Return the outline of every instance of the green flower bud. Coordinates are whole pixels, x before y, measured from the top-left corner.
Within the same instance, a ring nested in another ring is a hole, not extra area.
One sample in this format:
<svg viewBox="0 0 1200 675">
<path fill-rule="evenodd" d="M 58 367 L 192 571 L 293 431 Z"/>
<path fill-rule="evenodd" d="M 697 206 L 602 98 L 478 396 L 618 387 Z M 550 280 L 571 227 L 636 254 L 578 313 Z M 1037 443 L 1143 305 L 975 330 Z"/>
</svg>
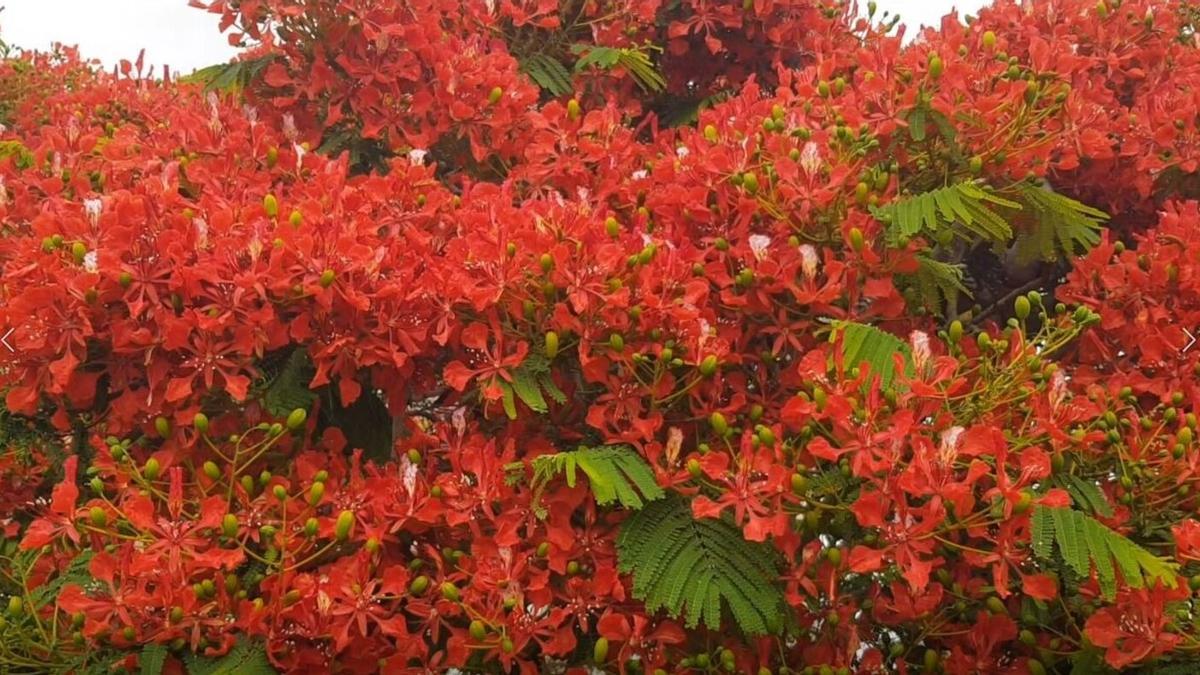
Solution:
<svg viewBox="0 0 1200 675">
<path fill-rule="evenodd" d="M 355 521 L 355 517 L 353 512 L 348 510 L 343 510 L 339 515 L 336 521 L 334 531 L 336 540 L 340 542 L 346 541 L 349 537 Z"/>
<path fill-rule="evenodd" d="M 307 419 L 307 411 L 302 408 L 298 408 L 291 411 L 286 420 L 286 428 L 290 431 L 295 431 L 303 427 Z"/>
</svg>

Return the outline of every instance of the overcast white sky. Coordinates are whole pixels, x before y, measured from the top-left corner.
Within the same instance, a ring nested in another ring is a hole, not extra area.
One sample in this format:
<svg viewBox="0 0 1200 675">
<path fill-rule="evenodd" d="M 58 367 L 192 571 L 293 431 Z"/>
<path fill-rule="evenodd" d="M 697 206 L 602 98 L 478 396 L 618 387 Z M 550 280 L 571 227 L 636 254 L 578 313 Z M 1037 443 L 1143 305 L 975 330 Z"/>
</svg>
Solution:
<svg viewBox="0 0 1200 675">
<path fill-rule="evenodd" d="M 13 45 L 27 48 L 46 49 L 55 41 L 79 46 L 85 57 L 97 58 L 110 67 L 122 58 L 134 60 L 142 47 L 146 49 L 146 64 L 160 73 L 162 64 L 168 64 L 173 71 L 190 72 L 194 69 L 228 60 L 234 51 L 217 31 L 217 18 L 201 10 L 188 7 L 187 0 L 0 0 L 0 38 Z M 876 0 L 880 10 L 899 11 L 911 34 L 915 25 L 936 25 L 942 16 L 955 7 L 962 13 L 972 13 L 984 4 L 985 0 Z"/>
</svg>

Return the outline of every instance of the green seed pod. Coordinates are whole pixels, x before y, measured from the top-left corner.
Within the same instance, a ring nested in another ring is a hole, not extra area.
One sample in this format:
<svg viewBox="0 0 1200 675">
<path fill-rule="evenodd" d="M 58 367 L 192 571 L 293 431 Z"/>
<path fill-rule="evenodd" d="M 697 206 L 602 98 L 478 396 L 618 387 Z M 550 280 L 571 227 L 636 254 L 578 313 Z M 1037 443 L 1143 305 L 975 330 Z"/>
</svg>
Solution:
<svg viewBox="0 0 1200 675">
<path fill-rule="evenodd" d="M 78 241 L 73 243 L 71 249 L 72 255 L 76 263 L 82 263 L 85 259 L 88 252 L 87 246 L 83 243 Z"/>
<path fill-rule="evenodd" d="M 999 597 L 995 596 L 989 596 L 985 603 L 988 610 L 993 614 L 999 615 L 1008 613 L 1007 607 Z"/>
<path fill-rule="evenodd" d="M 325 493 L 325 484 L 320 482 L 314 482 L 310 487 L 308 500 L 310 505 L 315 507 L 320 503 Z"/>
<path fill-rule="evenodd" d="M 698 367 L 701 376 L 706 378 L 711 377 L 715 374 L 719 366 L 718 356 L 710 354 L 701 361 Z"/>
<path fill-rule="evenodd" d="M 291 411 L 286 420 L 286 428 L 290 431 L 295 431 L 303 427 L 307 419 L 307 411 L 302 408 L 298 408 Z"/>
<path fill-rule="evenodd" d="M 444 599 L 454 602 L 460 601 L 460 592 L 457 586 L 451 582 L 447 581 L 441 585 L 441 593 Z"/>
<path fill-rule="evenodd" d="M 712 143 L 716 143 L 718 140 L 718 131 L 714 125 L 711 124 L 704 126 L 703 133 L 705 139 Z"/>
<path fill-rule="evenodd" d="M 849 232 L 849 242 L 853 250 L 860 253 L 865 247 L 865 242 L 863 232 L 858 227 L 852 227 Z M 859 185 L 864 185 L 866 184 L 860 183 Z"/>
<path fill-rule="evenodd" d="M 370 537 L 366 542 L 364 546 L 365 550 L 370 554 L 374 554 L 379 551 L 381 547 L 381 543 L 378 539 L 374 537 Z"/>
<path fill-rule="evenodd" d="M 343 510 L 339 515 L 336 521 L 334 531 L 336 540 L 340 542 L 346 541 L 349 537 L 355 521 L 355 517 L 353 512 L 348 510 Z"/>
<path fill-rule="evenodd" d="M 830 548 L 826 550 L 825 555 L 827 559 L 834 567 L 838 567 L 842 559 L 842 551 L 838 548 Z"/>
<path fill-rule="evenodd" d="M 222 522 L 222 532 L 225 537 L 230 539 L 234 539 L 237 537 L 239 529 L 239 522 L 237 516 L 231 513 L 224 516 Z"/>
<path fill-rule="evenodd" d="M 325 269 L 321 275 L 318 282 L 321 288 L 329 288 L 334 282 L 337 274 L 331 269 Z"/>
<path fill-rule="evenodd" d="M 104 509 L 98 506 L 92 506 L 89 512 L 89 517 L 91 522 L 95 527 L 102 528 L 106 526 L 108 522 L 108 514 Z"/>
<path fill-rule="evenodd" d="M 613 332 L 609 337 L 609 345 L 612 350 L 619 352 L 623 352 L 625 345 L 623 337 L 620 333 Z"/>
<path fill-rule="evenodd" d="M 961 340 L 964 329 L 962 322 L 958 320 L 954 320 L 950 325 L 947 331 L 948 338 L 951 344 L 956 344 Z"/>
<path fill-rule="evenodd" d="M 608 236 L 615 239 L 620 235 L 621 229 L 620 223 L 615 217 L 609 216 L 605 221 L 605 229 Z"/>
<path fill-rule="evenodd" d="M 142 472 L 143 476 L 148 480 L 152 481 L 157 480 L 161 472 L 161 466 L 159 462 L 156 458 L 152 457 L 148 459 L 143 467 Z"/>
<path fill-rule="evenodd" d="M 502 88 L 498 86 L 494 86 L 490 91 L 488 97 L 488 101 L 489 105 L 493 105 L 500 101 L 504 93 Z"/>
<path fill-rule="evenodd" d="M 193 426 L 199 433 L 204 434 L 208 432 L 210 424 L 207 416 L 203 413 L 196 413 L 193 419 Z"/>
<path fill-rule="evenodd" d="M 724 437 L 728 432 L 728 422 L 722 413 L 718 412 L 713 412 L 710 416 L 710 424 L 714 432 L 719 436 Z"/>
<path fill-rule="evenodd" d="M 277 198 L 272 194 L 267 194 L 263 200 L 263 208 L 268 217 L 275 218 L 278 214 L 279 208 Z"/>
<path fill-rule="evenodd" d="M 648 243 L 637 256 L 638 264 L 645 265 L 650 263 L 655 257 L 657 250 L 657 246 L 653 243 Z"/>
<path fill-rule="evenodd" d="M 1014 302 L 1014 307 L 1016 318 L 1023 321 L 1029 316 L 1031 309 L 1031 304 L 1029 298 L 1023 295 L 1022 296 L 1018 296 Z"/>
<path fill-rule="evenodd" d="M 22 598 L 18 596 L 12 596 L 9 600 L 7 608 L 7 615 L 12 618 L 19 618 L 24 613 L 24 606 Z"/>
<path fill-rule="evenodd" d="M 757 429 L 756 435 L 760 443 L 768 447 L 773 447 L 776 441 L 776 437 L 772 429 L 766 426 L 762 426 Z"/>
<path fill-rule="evenodd" d="M 308 538 L 315 537 L 318 531 L 319 523 L 315 517 L 311 517 L 306 520 L 304 527 L 304 533 Z"/>
<path fill-rule="evenodd" d="M 807 477 L 801 473 L 797 472 L 792 474 L 791 479 L 791 488 L 793 493 L 797 495 L 803 495 L 807 490 L 809 482 Z"/>
<path fill-rule="evenodd" d="M 937 80 L 942 76 L 944 69 L 944 64 L 941 58 L 935 55 L 929 60 L 929 74 L 932 79 Z"/>
<path fill-rule="evenodd" d="M 593 653 L 593 662 L 597 665 L 602 665 L 607 661 L 609 649 L 609 641 L 605 638 L 601 637 L 595 642 Z"/>
<path fill-rule="evenodd" d="M 747 172 L 742 175 L 742 186 L 748 193 L 752 195 L 756 194 L 759 188 L 759 182 L 755 173 L 751 172 Z"/>
<path fill-rule="evenodd" d="M 171 424 L 167 418 L 160 416 L 156 418 L 154 423 L 155 429 L 159 436 L 164 437 L 164 438 L 169 436 L 171 432 Z"/>
<path fill-rule="evenodd" d="M 827 395 L 823 388 L 818 387 L 813 390 L 813 400 L 818 411 L 822 411 L 824 409 L 827 399 Z"/>
<path fill-rule="evenodd" d="M 205 476 L 212 480 L 216 480 L 220 478 L 221 472 L 219 466 L 213 461 L 210 460 L 203 463 L 202 470 Z"/>
<path fill-rule="evenodd" d="M 567 113 L 570 120 L 577 120 L 581 114 L 581 106 L 577 99 L 570 99 L 567 104 Z"/>
<path fill-rule="evenodd" d="M 253 478 L 248 475 L 243 475 L 240 480 L 242 487 L 248 495 L 253 495 L 255 491 L 255 484 Z"/>
<path fill-rule="evenodd" d="M 544 337 L 544 353 L 547 359 L 553 360 L 557 355 L 559 348 L 559 335 L 554 331 L 547 331 Z"/>
<path fill-rule="evenodd" d="M 274 497 L 280 501 L 285 501 L 288 497 L 288 492 L 286 488 L 282 485 L 277 484 L 273 488 L 272 493 Z"/>
<path fill-rule="evenodd" d="M 415 596 L 420 596 L 430 585 L 430 579 L 423 574 L 419 577 L 414 579 L 408 586 L 408 592 Z"/>
<path fill-rule="evenodd" d="M 487 635 L 487 630 L 485 624 L 480 620 L 473 620 L 469 626 L 469 633 L 472 639 L 476 641 L 483 641 Z"/>
</svg>

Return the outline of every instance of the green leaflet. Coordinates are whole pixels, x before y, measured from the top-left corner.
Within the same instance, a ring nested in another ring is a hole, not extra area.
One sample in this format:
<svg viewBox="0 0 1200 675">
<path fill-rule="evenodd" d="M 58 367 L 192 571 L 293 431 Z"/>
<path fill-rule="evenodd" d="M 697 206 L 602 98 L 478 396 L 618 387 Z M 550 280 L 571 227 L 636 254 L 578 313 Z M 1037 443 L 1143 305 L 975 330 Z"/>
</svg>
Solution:
<svg viewBox="0 0 1200 675">
<path fill-rule="evenodd" d="M 77 586 L 85 588 L 94 581 L 90 571 L 90 564 L 95 552 L 89 550 L 84 550 L 75 556 L 62 572 L 51 580 L 32 589 L 30 597 L 34 605 L 40 609 L 55 602 L 62 590 L 67 586 Z M 33 555 L 32 551 L 22 555 Z"/>
<path fill-rule="evenodd" d="M 961 264 L 955 264 L 938 261 L 926 255 L 917 254 L 919 267 L 915 275 L 915 283 L 924 305 L 940 314 L 943 307 L 954 302 L 960 294 L 970 297 L 971 293 L 963 282 L 965 267 Z"/>
<path fill-rule="evenodd" d="M 536 457 L 531 463 L 533 471 L 531 486 L 539 494 L 549 482 L 562 475 L 570 488 L 576 485 L 579 470 L 588 478 L 590 490 L 599 505 L 618 503 L 627 508 L 642 509 L 646 503 L 663 498 L 664 492 L 656 481 L 652 469 L 641 456 L 628 445 L 582 447 L 577 450 Z M 511 471 L 521 471 L 525 468 L 521 462 L 508 466 Z"/>
<path fill-rule="evenodd" d="M 1023 225 L 1015 243 L 1019 261 L 1052 260 L 1087 250 L 1099 241 L 1099 232 L 1108 214 L 1028 181 L 1000 191 L 972 181 L 965 181 L 896 200 L 883 206 L 872 208 L 872 213 L 887 224 L 885 234 L 890 245 L 898 246 L 902 240 L 919 235 L 934 237 L 941 231 L 950 229 L 956 237 L 1006 246 L 1013 238 L 1012 220 Z"/>
<path fill-rule="evenodd" d="M 1109 217 L 1106 213 L 1042 187 L 1023 182 L 1015 188 L 1016 199 L 1024 205 L 1023 214 L 1029 225 L 1017 238 L 1015 243 L 1018 262 L 1026 264 L 1041 260 L 1053 260 L 1085 252 L 1099 242 L 1102 225 Z"/>
<path fill-rule="evenodd" d="M 666 81 L 656 69 L 645 48 L 614 48 L 577 44 L 572 47 L 573 53 L 582 55 L 575 65 L 575 72 L 581 72 L 592 66 L 607 70 L 619 67 L 627 71 L 634 80 L 644 91 L 654 93 L 665 89 Z"/>
<path fill-rule="evenodd" d="M 572 93 L 574 89 L 571 73 L 555 58 L 543 53 L 535 53 L 519 60 L 520 70 L 532 79 L 541 88 L 554 96 L 562 96 Z"/>
<path fill-rule="evenodd" d="M 1073 474 L 1068 474 L 1058 481 L 1070 494 L 1075 504 L 1093 514 L 1105 517 L 1113 517 L 1113 511 L 1106 497 L 1097 485 L 1085 479 Z"/>
<path fill-rule="evenodd" d="M 543 414 L 550 412 L 546 397 L 561 405 L 566 403 L 566 396 L 552 379 L 549 361 L 541 353 L 531 352 L 520 366 L 512 372 L 513 382 L 498 381 L 503 394 L 502 404 L 509 419 L 516 419 L 518 413 L 515 401 L 519 400 L 536 413 Z"/>
<path fill-rule="evenodd" d="M 225 656 L 214 658 L 208 658 L 189 655 L 186 659 L 188 675 L 275 675 L 276 671 L 271 665 L 261 644 L 245 640 L 239 640 Z"/>
<path fill-rule="evenodd" d="M 1033 550 L 1039 558 L 1049 559 L 1056 547 L 1064 563 L 1082 577 L 1090 576 L 1093 565 L 1103 593 L 1108 598 L 1115 597 L 1119 571 L 1121 581 L 1135 588 L 1141 588 L 1156 581 L 1173 588 L 1176 582 L 1176 565 L 1160 558 L 1086 514 L 1071 509 L 1036 506 L 1032 515 L 1031 533 Z"/>
<path fill-rule="evenodd" d="M 139 657 L 140 675 L 161 675 L 163 670 L 168 652 L 165 645 L 157 644 L 147 644 L 143 648 Z"/>
<path fill-rule="evenodd" d="M 1021 209 L 1020 204 L 997 195 L 986 186 L 967 181 L 903 198 L 880 207 L 872 207 L 872 213 L 887 224 L 886 236 L 890 245 L 899 246 L 901 240 L 911 238 L 919 234 L 935 235 L 941 229 L 950 228 L 957 237 L 999 243 L 1008 242 L 1012 236 L 1012 229 L 1007 221 L 995 211 L 995 206 Z"/>
<path fill-rule="evenodd" d="M 253 59 L 213 65 L 200 69 L 189 75 L 181 77 L 179 81 L 203 84 L 206 91 L 235 91 L 249 86 L 276 57 L 270 55 Z"/>
<path fill-rule="evenodd" d="M 693 519 L 689 502 L 676 494 L 651 503 L 623 523 L 617 542 L 619 569 L 633 575 L 633 595 L 644 602 L 648 611 L 666 610 L 670 615 L 683 619 L 689 628 L 702 624 L 713 630 L 720 629 L 723 610 L 727 611 L 745 633 L 753 635 L 776 633 L 782 628 L 784 599 L 776 583 L 777 573 L 773 551 L 765 545 L 744 541 L 740 529 L 723 519 Z"/>
<path fill-rule="evenodd" d="M 299 408 L 306 410 L 311 409 L 316 394 L 307 386 L 315 373 L 305 349 L 294 349 L 270 379 L 262 396 L 263 405 L 270 414 L 277 417 L 286 417 L 291 411 Z"/>
<path fill-rule="evenodd" d="M 834 342 L 840 337 L 839 353 L 843 366 L 847 371 L 866 362 L 872 375 L 880 378 L 882 387 L 886 390 L 891 388 L 895 375 L 895 363 L 892 355 L 899 353 L 904 354 L 906 362 L 910 363 L 908 346 L 898 338 L 891 334 L 869 325 L 852 322 L 839 321 L 833 323 L 834 329 L 829 339 Z"/>
</svg>

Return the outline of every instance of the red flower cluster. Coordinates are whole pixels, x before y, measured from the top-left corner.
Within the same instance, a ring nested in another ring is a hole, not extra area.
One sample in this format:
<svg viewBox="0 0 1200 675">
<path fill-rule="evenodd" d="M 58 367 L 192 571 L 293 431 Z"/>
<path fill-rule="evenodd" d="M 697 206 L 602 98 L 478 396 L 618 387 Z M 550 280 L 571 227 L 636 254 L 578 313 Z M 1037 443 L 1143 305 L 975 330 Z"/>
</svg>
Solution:
<svg viewBox="0 0 1200 675">
<path fill-rule="evenodd" d="M 15 351 L 0 350 L 0 467 L 6 470 L 3 594 L 12 595 L 0 650 L 3 663 L 61 662 L 63 669 L 190 663 L 261 645 L 262 657 L 285 672 L 727 672 L 1040 672 L 1182 659 L 1200 643 L 1189 579 L 1200 581 L 1196 359 L 1183 329 L 1199 327 L 1193 99 L 1200 65 L 1187 3 L 1044 1 L 1028 9 L 1004 1 L 965 25 L 952 18 L 907 46 L 883 24 L 804 0 L 737 2 L 263 2 L 201 3 L 252 47 L 240 65 L 204 84 L 95 73 L 72 56 L 13 58 L 0 64 L 0 329 Z M 1096 237 L 1086 209 L 1063 194 L 1110 212 L 1115 233 Z"/>
</svg>

